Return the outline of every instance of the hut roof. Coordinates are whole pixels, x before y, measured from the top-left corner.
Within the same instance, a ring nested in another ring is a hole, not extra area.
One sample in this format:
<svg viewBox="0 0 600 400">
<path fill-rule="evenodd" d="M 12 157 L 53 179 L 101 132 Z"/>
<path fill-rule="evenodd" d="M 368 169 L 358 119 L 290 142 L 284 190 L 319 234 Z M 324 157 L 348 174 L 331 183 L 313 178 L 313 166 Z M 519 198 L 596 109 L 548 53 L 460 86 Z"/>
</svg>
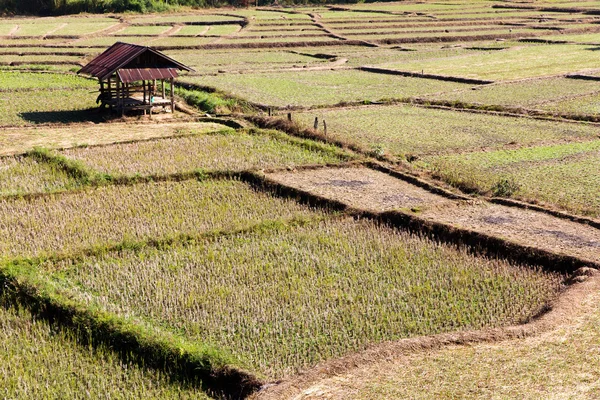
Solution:
<svg viewBox="0 0 600 400">
<path fill-rule="evenodd" d="M 192 71 L 194 70 L 178 62 L 156 50 L 150 47 L 131 44 L 121 42 L 117 42 L 91 61 L 78 72 L 90 75 L 98 78 L 103 81 L 119 71 L 119 78 L 124 82 L 130 82 L 139 80 L 164 79 L 177 77 L 178 70 Z"/>
</svg>

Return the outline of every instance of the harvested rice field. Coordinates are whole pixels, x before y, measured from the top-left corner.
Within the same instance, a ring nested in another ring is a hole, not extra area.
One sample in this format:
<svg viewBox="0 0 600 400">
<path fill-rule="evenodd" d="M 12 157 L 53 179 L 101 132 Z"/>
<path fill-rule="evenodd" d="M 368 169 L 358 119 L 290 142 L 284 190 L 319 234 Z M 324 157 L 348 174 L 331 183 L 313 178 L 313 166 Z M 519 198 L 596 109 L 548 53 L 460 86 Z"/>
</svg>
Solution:
<svg viewBox="0 0 600 400">
<path fill-rule="evenodd" d="M 352 157 L 332 146 L 320 145 L 292 138 L 274 131 L 260 131 L 236 132 L 230 129 L 207 134 L 195 134 L 180 137 L 107 146 L 75 148 L 60 152 L 65 156 L 82 162 L 97 171 L 115 176 L 150 175 L 161 175 L 198 170 L 235 171 L 276 168 L 281 166 L 290 167 L 319 164 L 336 163 L 348 160 Z"/>
<path fill-rule="evenodd" d="M 264 5 L 205 9 L 166 2 L 66 1 L 18 15 L 25 2 L 0 5 L 0 397 L 14 399 L 45 398 L 333 399 L 418 398 L 598 398 L 595 350 L 600 344 L 595 327 L 600 261 L 599 128 L 600 64 L 597 57 L 600 7 L 593 1 L 494 2 L 485 0 Z M 125 47 L 110 66 L 99 55 L 118 41 L 142 47 Z M 99 93 L 99 76 L 111 75 L 111 95 Z M 125 90 L 120 99 L 113 97 L 117 80 Z M 133 107 L 122 111 L 121 100 Z"/>
<path fill-rule="evenodd" d="M 597 126 L 501 116 L 491 114 L 462 112 L 440 109 L 425 108 L 412 105 L 395 105 L 391 106 L 377 106 L 321 109 L 311 110 L 296 114 L 298 121 L 308 126 L 312 125 L 315 117 L 326 121 L 329 138 L 356 145 L 368 152 L 373 152 L 397 158 L 406 158 L 431 154 L 441 154 L 480 149 L 498 149 L 518 145 L 531 145 L 572 140 L 591 139 L 597 137 Z"/>
<path fill-rule="evenodd" d="M 211 231 L 226 231 L 247 228 L 265 221 L 308 217 L 320 214 L 307 207 L 253 190 L 248 184 L 234 180 L 209 181 L 205 182 L 192 180 L 183 182 L 146 183 L 129 186 L 95 188 L 81 192 L 75 192 L 31 199 L 0 199 L 0 212 L 2 216 L 0 249 L 4 256 L 16 255 L 31 256 L 57 252 L 66 253 L 97 246 L 115 245 L 122 241 L 140 241 L 182 236 L 198 236 Z M 231 214 L 233 208 L 237 213 Z"/>
<path fill-rule="evenodd" d="M 180 329 L 192 339 L 225 347 L 240 359 L 239 363 L 271 379 L 284 377 L 326 358 L 335 357 L 383 340 L 517 322 L 526 318 L 556 294 L 560 278 L 500 262 L 472 257 L 462 252 L 367 222 L 348 220 L 332 220 L 298 226 L 286 226 L 261 232 L 228 236 L 190 247 L 174 248 L 164 251 L 149 249 L 139 252 L 127 251 L 48 267 L 64 277 L 63 285 L 76 287 L 88 303 L 116 309 L 118 313 L 129 312 Z M 145 274 L 136 274 L 142 268 Z"/>
</svg>

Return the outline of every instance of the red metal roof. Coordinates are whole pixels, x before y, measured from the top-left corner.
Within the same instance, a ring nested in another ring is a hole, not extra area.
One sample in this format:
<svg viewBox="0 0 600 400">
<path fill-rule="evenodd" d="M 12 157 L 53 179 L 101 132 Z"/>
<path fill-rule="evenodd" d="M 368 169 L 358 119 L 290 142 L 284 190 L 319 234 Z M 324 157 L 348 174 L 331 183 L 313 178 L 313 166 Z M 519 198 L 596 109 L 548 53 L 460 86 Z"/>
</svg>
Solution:
<svg viewBox="0 0 600 400">
<path fill-rule="evenodd" d="M 149 68 L 139 69 L 119 69 L 117 73 L 121 81 L 127 83 L 145 80 L 166 79 L 175 78 L 179 75 L 177 69 L 173 68 Z"/>
<path fill-rule="evenodd" d="M 105 80 L 120 69 L 124 67 L 141 55 L 146 52 L 154 53 L 160 60 L 163 68 L 144 68 L 139 70 L 149 69 L 162 70 L 181 70 L 192 71 L 192 69 L 149 47 L 125 43 L 121 42 L 117 42 L 82 68 L 79 72 L 91 75 L 100 79 Z M 146 78 L 149 79 L 162 79 L 160 78 Z M 163 67 L 168 64 L 168 68 Z"/>
</svg>

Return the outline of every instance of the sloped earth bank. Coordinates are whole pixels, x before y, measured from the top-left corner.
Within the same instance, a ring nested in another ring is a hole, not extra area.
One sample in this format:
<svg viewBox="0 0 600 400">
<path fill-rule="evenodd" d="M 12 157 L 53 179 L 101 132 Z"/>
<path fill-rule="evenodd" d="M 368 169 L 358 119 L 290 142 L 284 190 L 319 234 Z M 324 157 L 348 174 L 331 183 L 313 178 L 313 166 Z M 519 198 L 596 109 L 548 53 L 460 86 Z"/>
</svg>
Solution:
<svg viewBox="0 0 600 400">
<path fill-rule="evenodd" d="M 266 388 L 255 395 L 255 399 L 352 399 L 405 398 L 419 399 L 440 398 L 597 398 L 600 393 L 600 358 L 598 354 L 598 342 L 600 338 L 600 276 L 597 270 L 581 271 L 576 283 L 572 285 L 551 305 L 552 309 L 541 317 L 525 325 L 479 331 L 447 334 L 383 343 L 363 352 L 322 364 L 291 379 Z"/>
<path fill-rule="evenodd" d="M 338 201 L 356 209 L 382 212 L 396 209 L 410 212 L 422 219 L 439 223 L 455 228 L 464 229 L 516 243 L 523 246 L 580 259 L 595 264 L 600 264 L 600 230 L 589 225 L 555 217 L 543 212 L 488 203 L 480 200 L 456 200 L 436 194 L 384 173 L 365 167 L 353 168 L 325 169 L 268 174 L 268 177 L 282 184 L 323 197 Z"/>
</svg>

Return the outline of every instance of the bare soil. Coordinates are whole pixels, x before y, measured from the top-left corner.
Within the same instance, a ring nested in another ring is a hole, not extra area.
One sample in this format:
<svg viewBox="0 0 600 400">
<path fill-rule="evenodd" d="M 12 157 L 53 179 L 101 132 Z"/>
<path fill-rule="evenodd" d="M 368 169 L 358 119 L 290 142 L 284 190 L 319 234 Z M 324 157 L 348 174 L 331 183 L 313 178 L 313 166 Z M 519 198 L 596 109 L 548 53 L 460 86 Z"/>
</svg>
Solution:
<svg viewBox="0 0 600 400">
<path fill-rule="evenodd" d="M 353 168 L 340 168 L 286 172 L 269 174 L 268 177 L 282 184 L 313 193 L 325 197 L 343 202 L 354 208 L 375 211 L 386 211 L 396 209 L 420 209 L 430 206 L 440 207 L 446 205 L 453 205 L 453 201 L 442 196 L 437 195 L 381 172 L 364 167 L 355 167 Z"/>
<path fill-rule="evenodd" d="M 600 230 L 588 225 L 554 217 L 545 213 L 482 202 L 474 204 L 458 204 L 453 207 L 447 207 L 442 210 L 432 209 L 424 210 L 421 216 L 428 219 L 502 238 L 525 245 L 550 251 L 555 253 L 569 255 L 596 262 L 600 262 Z"/>
</svg>

